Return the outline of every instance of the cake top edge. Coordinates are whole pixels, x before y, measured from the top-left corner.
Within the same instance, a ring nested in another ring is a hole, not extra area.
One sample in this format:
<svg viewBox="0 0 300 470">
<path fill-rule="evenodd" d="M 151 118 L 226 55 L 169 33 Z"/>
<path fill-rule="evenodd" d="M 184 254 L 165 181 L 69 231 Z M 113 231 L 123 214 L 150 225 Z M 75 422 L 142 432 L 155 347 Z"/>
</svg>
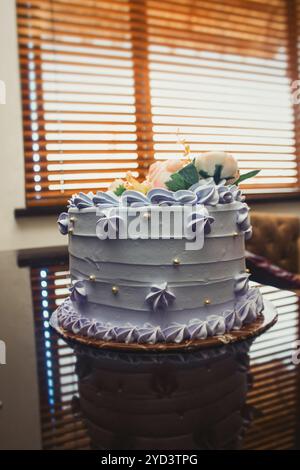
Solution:
<svg viewBox="0 0 300 470">
<path fill-rule="evenodd" d="M 141 182 L 136 179 L 132 173 L 127 173 L 126 180 L 117 180 L 113 182 L 106 192 L 102 191 L 76 194 L 71 197 L 68 207 L 70 213 L 79 211 L 94 212 L 100 217 L 97 223 L 97 236 L 101 239 L 107 236 L 109 227 L 115 233 L 119 232 L 130 214 L 129 208 L 133 208 L 139 212 L 142 208 L 147 211 L 155 209 L 172 208 L 176 211 L 184 209 L 184 213 L 189 211 L 187 225 L 194 237 L 197 230 L 201 235 L 201 242 L 203 246 L 204 234 L 210 233 L 210 225 L 215 221 L 214 216 L 209 212 L 236 210 L 237 214 L 236 224 L 245 234 L 245 238 L 251 236 L 251 228 L 248 216 L 249 208 L 245 202 L 245 198 L 239 185 L 240 182 L 257 174 L 260 170 L 254 170 L 240 176 L 237 161 L 232 155 L 224 152 L 208 152 L 193 159 L 157 161 L 150 166 L 149 172 L 145 180 Z M 57 221 L 61 233 L 65 234 L 74 232 L 73 222 L 66 212 L 62 212 Z M 143 218 L 148 219 L 149 214 L 143 214 Z"/>
<path fill-rule="evenodd" d="M 174 210 L 175 204 L 171 205 L 172 204 L 165 205 L 161 204 L 135 205 L 122 205 L 120 201 L 119 206 L 115 206 L 116 208 L 126 209 L 126 207 L 129 211 L 132 207 L 138 211 L 145 211 L 149 210 L 154 211 L 159 211 L 163 210 L 166 211 L 170 211 Z M 236 211 L 240 209 L 245 206 L 245 202 L 234 200 L 226 204 L 222 204 L 218 203 L 213 206 L 209 205 L 206 207 L 209 213 L 231 211 Z M 84 207 L 78 207 L 75 205 L 68 208 L 68 213 L 97 213 L 97 209 L 109 209 L 109 206 L 91 204 L 91 205 Z M 178 205 L 183 211 L 186 204 Z M 111 206 L 112 209 L 114 206 Z"/>
</svg>

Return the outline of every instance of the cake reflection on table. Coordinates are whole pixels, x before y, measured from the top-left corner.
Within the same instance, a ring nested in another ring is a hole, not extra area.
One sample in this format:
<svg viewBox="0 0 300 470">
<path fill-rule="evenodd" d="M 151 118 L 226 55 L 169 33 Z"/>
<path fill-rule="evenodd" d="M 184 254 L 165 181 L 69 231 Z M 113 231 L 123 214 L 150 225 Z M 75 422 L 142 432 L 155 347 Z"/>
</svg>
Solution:
<svg viewBox="0 0 300 470">
<path fill-rule="evenodd" d="M 192 352 L 159 354 L 130 352 L 104 351 L 83 347 L 76 347 L 77 363 L 77 371 L 79 378 L 79 399 L 75 396 L 73 402 L 74 410 L 79 408 L 86 424 L 92 447 L 96 449 L 155 449 L 159 450 L 174 449 L 236 449 L 240 447 L 251 412 L 245 403 L 250 381 L 248 374 L 250 341 L 245 341 L 240 343 Z"/>
</svg>

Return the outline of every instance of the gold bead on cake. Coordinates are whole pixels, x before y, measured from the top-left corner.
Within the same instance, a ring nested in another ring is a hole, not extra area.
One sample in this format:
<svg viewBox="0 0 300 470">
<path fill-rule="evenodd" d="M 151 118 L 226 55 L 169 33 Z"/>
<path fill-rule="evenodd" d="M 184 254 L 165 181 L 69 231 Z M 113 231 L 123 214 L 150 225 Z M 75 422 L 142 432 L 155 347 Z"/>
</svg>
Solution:
<svg viewBox="0 0 300 470">
<path fill-rule="evenodd" d="M 91 281 L 95 281 L 96 280 L 96 276 L 94 274 L 90 274 L 92 275 L 89 275 L 89 280 Z"/>
<path fill-rule="evenodd" d="M 173 259 L 173 265 L 177 266 L 180 265 L 180 260 L 178 258 L 174 258 L 176 259 Z"/>
<path fill-rule="evenodd" d="M 246 273 L 250 273 L 250 271 L 247 267 L 245 270 Z"/>
<path fill-rule="evenodd" d="M 239 235 L 238 232 L 234 232 L 233 235 L 233 237 L 237 237 Z"/>
<path fill-rule="evenodd" d="M 69 234 L 73 234 L 74 230 L 73 227 L 69 227 L 68 232 Z"/>
<path fill-rule="evenodd" d="M 210 305 L 211 304 L 211 300 L 208 298 L 204 300 L 204 304 L 206 305 Z"/>
<path fill-rule="evenodd" d="M 119 290 L 118 286 L 112 286 L 112 293 L 115 295 L 117 295 L 119 291 Z"/>
<path fill-rule="evenodd" d="M 75 222 L 76 220 L 77 219 L 73 216 L 71 216 L 69 220 L 71 221 L 69 222 Z"/>
</svg>

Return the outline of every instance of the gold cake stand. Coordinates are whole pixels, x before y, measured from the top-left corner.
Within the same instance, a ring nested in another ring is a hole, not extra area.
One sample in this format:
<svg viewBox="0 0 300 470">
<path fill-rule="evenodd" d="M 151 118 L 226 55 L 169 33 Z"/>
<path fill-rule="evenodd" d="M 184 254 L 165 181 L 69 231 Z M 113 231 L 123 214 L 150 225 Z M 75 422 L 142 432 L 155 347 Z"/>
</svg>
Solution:
<svg viewBox="0 0 300 470">
<path fill-rule="evenodd" d="M 268 301 L 264 300 L 264 311 L 260 314 L 255 322 L 244 326 L 240 329 L 231 331 L 223 335 L 215 336 L 199 340 L 188 340 L 181 343 L 163 343 L 149 344 L 127 343 L 112 341 L 105 341 L 98 339 L 91 339 L 81 335 L 71 333 L 60 327 L 57 320 L 56 311 L 51 318 L 51 325 L 57 332 L 60 336 L 69 341 L 79 343 L 83 345 L 95 348 L 102 349 L 141 351 L 151 351 L 160 352 L 169 351 L 188 350 L 221 346 L 225 344 L 230 344 L 248 339 L 254 338 L 262 334 L 276 323 L 278 318 L 278 314 L 272 304 Z"/>
</svg>

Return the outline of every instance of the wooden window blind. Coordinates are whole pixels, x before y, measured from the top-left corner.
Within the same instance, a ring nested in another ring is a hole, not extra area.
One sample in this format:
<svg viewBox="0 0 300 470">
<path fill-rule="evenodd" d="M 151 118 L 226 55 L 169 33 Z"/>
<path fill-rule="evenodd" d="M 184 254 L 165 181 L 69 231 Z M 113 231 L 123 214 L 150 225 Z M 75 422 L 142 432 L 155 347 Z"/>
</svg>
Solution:
<svg viewBox="0 0 300 470">
<path fill-rule="evenodd" d="M 50 315 L 61 303 L 68 294 L 68 288 L 70 281 L 67 265 L 62 264 L 50 264 L 30 269 L 34 313 L 34 317 L 39 385 L 40 399 L 40 410 L 42 445 L 44 449 L 85 449 L 89 447 L 89 439 L 84 425 L 79 414 L 75 413 L 73 404 L 78 394 L 78 379 L 75 369 L 76 358 L 73 351 L 54 331 L 49 324 Z"/>
<path fill-rule="evenodd" d="M 269 286 L 261 286 L 264 297 L 273 303 L 281 320 L 267 332 L 256 339 L 250 350 L 250 360 L 251 386 L 247 396 L 247 403 L 249 410 L 249 425 L 243 440 L 243 449 L 266 450 L 278 450 L 298 448 L 299 431 L 298 426 L 299 411 L 298 406 L 299 372 L 291 360 L 292 355 L 296 350 L 295 342 L 299 336 L 299 300 L 297 295 L 291 292 L 279 290 Z M 56 262 L 31 268 L 31 281 L 34 312 L 37 359 L 39 378 L 42 445 L 44 449 L 88 449 L 90 444 L 86 426 L 76 404 L 78 395 L 78 380 L 75 367 L 76 359 L 73 351 L 49 326 L 49 316 L 68 294 L 69 274 L 67 264 Z"/>
<path fill-rule="evenodd" d="M 64 204 L 71 194 L 79 191 L 100 190 L 107 188 L 111 181 L 132 171 L 135 176 L 143 178 L 150 163 L 157 159 L 183 156 L 177 133 L 190 144 L 192 153 L 216 149 L 230 151 L 238 157 L 242 171 L 261 168 L 261 173 L 244 187 L 249 192 L 295 192 L 299 186 L 299 172 L 297 160 L 297 112 L 291 101 L 291 82 L 298 78 L 297 23 L 296 9 L 300 0 L 209 0 L 85 0 L 17 0 L 18 30 L 23 108 L 25 159 L 26 197 L 28 206 L 49 206 Z"/>
<path fill-rule="evenodd" d="M 299 382 L 299 376 L 296 364 L 290 359 L 297 349 L 295 343 L 299 335 L 299 297 L 294 293 L 277 289 L 271 286 L 261 286 L 260 289 L 265 299 L 271 301 L 278 313 L 279 317 L 278 323 L 266 333 L 257 338 L 250 348 L 250 368 L 252 385 L 247 396 L 247 403 L 252 409 L 252 422 L 247 430 L 243 444 L 243 449 L 264 450 L 273 450 L 296 449 L 299 445 L 299 429 L 298 425 L 299 413 L 297 402 Z"/>
</svg>

